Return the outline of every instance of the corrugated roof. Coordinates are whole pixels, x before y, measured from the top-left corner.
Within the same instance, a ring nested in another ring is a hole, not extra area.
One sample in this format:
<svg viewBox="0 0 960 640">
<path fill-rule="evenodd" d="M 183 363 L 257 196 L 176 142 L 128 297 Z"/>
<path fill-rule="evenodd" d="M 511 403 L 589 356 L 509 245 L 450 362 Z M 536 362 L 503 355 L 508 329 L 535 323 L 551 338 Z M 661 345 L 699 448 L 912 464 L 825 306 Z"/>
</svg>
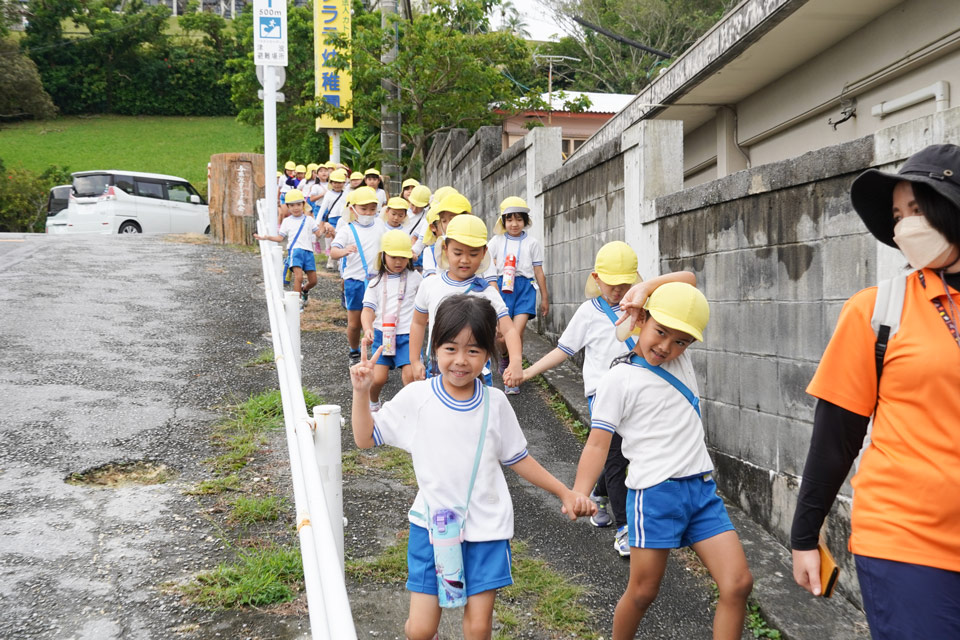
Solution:
<svg viewBox="0 0 960 640">
<path fill-rule="evenodd" d="M 552 92 L 552 105 L 553 111 L 563 111 L 564 103 L 583 95 L 587 96 L 592 105 L 584 111 L 591 113 L 617 113 L 637 96 L 630 94 L 619 94 L 562 90 L 564 97 L 560 97 L 561 90 Z M 539 96 L 544 102 L 548 102 L 548 93 L 543 93 Z"/>
</svg>

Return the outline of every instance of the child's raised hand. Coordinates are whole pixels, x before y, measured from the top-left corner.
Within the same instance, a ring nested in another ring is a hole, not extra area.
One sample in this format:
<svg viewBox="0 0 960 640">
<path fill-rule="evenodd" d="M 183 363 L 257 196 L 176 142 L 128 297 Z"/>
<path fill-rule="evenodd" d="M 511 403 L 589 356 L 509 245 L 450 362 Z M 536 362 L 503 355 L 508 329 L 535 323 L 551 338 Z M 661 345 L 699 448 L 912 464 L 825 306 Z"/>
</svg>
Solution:
<svg viewBox="0 0 960 640">
<path fill-rule="evenodd" d="M 361 359 L 359 363 L 350 367 L 350 372 L 351 382 L 355 390 L 362 391 L 368 390 L 372 385 L 374 373 L 374 368 L 383 350 L 382 344 L 368 361 L 366 348 L 361 349 Z"/>
<path fill-rule="evenodd" d="M 651 292 L 648 289 L 646 282 L 640 282 L 629 289 L 620 302 L 620 309 L 626 313 L 617 321 L 617 325 L 628 322 L 631 330 L 635 327 L 640 318 L 641 311 Z"/>
</svg>

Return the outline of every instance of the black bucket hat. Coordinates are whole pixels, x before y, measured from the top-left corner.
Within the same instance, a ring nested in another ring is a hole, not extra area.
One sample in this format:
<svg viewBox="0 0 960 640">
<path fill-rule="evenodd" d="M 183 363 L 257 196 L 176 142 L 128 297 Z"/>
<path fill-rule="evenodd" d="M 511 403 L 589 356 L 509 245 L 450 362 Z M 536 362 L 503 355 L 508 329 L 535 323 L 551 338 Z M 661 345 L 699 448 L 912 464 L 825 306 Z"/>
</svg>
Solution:
<svg viewBox="0 0 960 640">
<path fill-rule="evenodd" d="M 896 175 L 873 169 L 866 171 L 856 178 L 851 187 L 851 200 L 854 208 L 872 234 L 880 241 L 892 247 L 898 247 L 894 241 L 894 221 L 892 215 L 892 196 L 895 185 L 902 181 L 926 184 L 954 205 L 960 216 L 960 147 L 950 144 L 931 145 L 910 157 Z"/>
</svg>

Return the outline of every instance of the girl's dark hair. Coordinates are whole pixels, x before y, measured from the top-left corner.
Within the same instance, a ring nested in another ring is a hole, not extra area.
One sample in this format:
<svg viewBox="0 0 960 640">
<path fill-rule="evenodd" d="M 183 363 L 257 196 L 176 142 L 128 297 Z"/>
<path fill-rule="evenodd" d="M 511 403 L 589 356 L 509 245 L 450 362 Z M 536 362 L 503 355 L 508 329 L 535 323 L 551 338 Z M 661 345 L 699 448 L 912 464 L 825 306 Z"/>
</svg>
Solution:
<svg viewBox="0 0 960 640">
<path fill-rule="evenodd" d="M 386 259 L 387 254 L 385 252 L 381 252 L 380 257 L 380 268 L 375 279 L 370 281 L 368 285 L 370 288 L 378 285 L 383 276 L 387 272 Z M 414 271 L 413 260 L 408 258 L 407 270 Z"/>
<path fill-rule="evenodd" d="M 364 175 L 363 184 L 367 183 L 366 182 L 366 178 L 372 176 L 376 177 L 378 181 L 377 186 L 373 187 L 375 191 L 381 189 L 383 189 L 388 199 L 390 198 L 389 190 L 382 177 L 372 173 Z"/>
<path fill-rule="evenodd" d="M 916 202 L 929 223 L 947 239 L 952 245 L 960 247 L 960 209 L 950 201 L 926 184 L 913 182 L 912 186 Z"/>
<path fill-rule="evenodd" d="M 449 342 L 453 342 L 464 328 L 469 328 L 477 345 L 486 351 L 489 357 L 493 358 L 496 353 L 496 340 L 497 320 L 496 313 L 490 301 L 483 297 L 459 294 L 444 299 L 438 307 L 431 337 L 431 352 L 435 354 L 439 352 L 440 346 Z"/>
<path fill-rule="evenodd" d="M 530 226 L 530 218 L 527 212 L 518 211 L 515 211 L 503 214 L 502 214 L 501 218 L 504 226 L 505 227 L 508 216 L 516 214 L 522 216 L 525 228 L 526 227 Z"/>
</svg>

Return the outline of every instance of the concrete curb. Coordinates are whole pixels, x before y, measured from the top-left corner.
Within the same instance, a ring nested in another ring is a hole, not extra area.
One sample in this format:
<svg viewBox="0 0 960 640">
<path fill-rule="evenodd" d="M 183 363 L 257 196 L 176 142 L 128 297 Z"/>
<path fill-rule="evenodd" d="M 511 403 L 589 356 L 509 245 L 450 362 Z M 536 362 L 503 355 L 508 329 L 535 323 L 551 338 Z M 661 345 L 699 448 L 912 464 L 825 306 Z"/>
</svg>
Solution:
<svg viewBox="0 0 960 640">
<path fill-rule="evenodd" d="M 869 640 L 870 636 L 864 614 L 841 596 L 837 595 L 830 599 L 814 598 L 794 582 L 792 575 L 792 561 L 790 551 L 784 547 L 771 535 L 735 506 L 727 503 L 727 509 L 741 539 L 754 579 L 754 588 L 751 598 L 759 606 L 761 614 L 771 627 L 780 631 L 784 640 Z M 577 419 L 585 425 L 589 425 L 589 413 L 580 370 L 572 361 L 568 360 L 542 375 L 554 391 L 560 396 Z M 548 339 L 530 330 L 524 336 L 524 355 L 531 362 L 535 362 L 555 347 Z M 841 575 L 841 581 L 856 578 Z"/>
</svg>

